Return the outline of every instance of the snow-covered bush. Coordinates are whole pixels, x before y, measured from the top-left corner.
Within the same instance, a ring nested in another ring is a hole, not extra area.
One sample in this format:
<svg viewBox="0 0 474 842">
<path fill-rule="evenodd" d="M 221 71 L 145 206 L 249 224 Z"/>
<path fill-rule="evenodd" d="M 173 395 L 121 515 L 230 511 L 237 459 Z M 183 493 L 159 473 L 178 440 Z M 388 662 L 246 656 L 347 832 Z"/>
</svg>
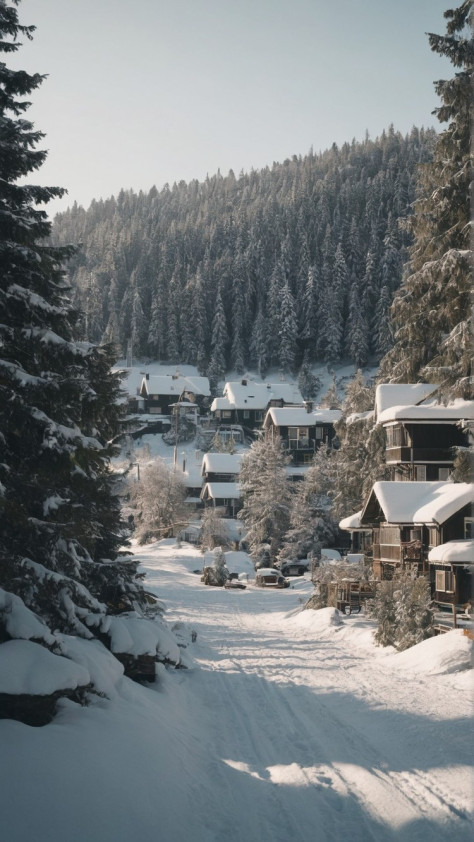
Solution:
<svg viewBox="0 0 474 842">
<path fill-rule="evenodd" d="M 185 500 L 187 493 L 186 487 L 178 474 L 167 466 L 162 460 L 158 460 L 144 468 L 142 472 L 140 481 L 131 483 L 130 488 L 131 503 L 135 513 L 136 535 L 140 544 L 146 543 L 150 540 L 174 536 L 189 521 L 189 514 L 185 505 Z"/>
<path fill-rule="evenodd" d="M 406 571 L 398 574 L 390 581 L 383 581 L 377 584 L 375 598 L 366 603 L 366 613 L 377 621 L 378 625 L 374 635 L 375 642 L 383 646 L 392 645 L 400 651 L 408 648 L 420 642 L 434 634 L 433 621 L 434 617 L 429 583 L 425 577 L 414 578 L 412 572 Z"/>
</svg>

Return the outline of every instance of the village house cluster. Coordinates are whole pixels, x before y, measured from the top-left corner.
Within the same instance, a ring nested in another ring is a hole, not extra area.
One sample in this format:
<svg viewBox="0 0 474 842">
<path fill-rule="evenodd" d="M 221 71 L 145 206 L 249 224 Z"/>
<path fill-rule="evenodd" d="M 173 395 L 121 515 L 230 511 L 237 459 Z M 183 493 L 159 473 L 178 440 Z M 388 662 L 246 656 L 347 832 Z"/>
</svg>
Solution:
<svg viewBox="0 0 474 842">
<path fill-rule="evenodd" d="M 376 482 L 361 509 L 340 521 L 340 529 L 350 534 L 350 552 L 371 559 L 376 580 L 391 579 L 397 570 L 407 569 L 429 576 L 434 600 L 440 607 L 452 610 L 454 624 L 473 598 L 474 534 L 473 498 L 474 483 L 451 481 L 455 452 L 470 445 L 469 434 L 474 418 L 474 402 L 457 400 L 446 406 L 438 401 L 434 384 L 414 384 L 384 384 L 377 387 L 374 411 L 375 423 L 383 427 L 385 434 L 385 460 L 390 473 L 390 480 Z M 197 468 L 184 463 L 179 466 L 188 487 L 188 503 L 196 508 L 214 506 L 226 517 L 235 517 L 240 509 L 239 473 L 244 445 L 262 430 L 271 436 L 279 436 L 292 460 L 286 470 L 291 481 L 302 479 L 318 448 L 338 446 L 334 425 L 340 419 L 341 410 L 315 407 L 311 401 L 304 401 L 297 387 L 285 381 L 257 383 L 246 377 L 225 384 L 222 395 L 211 400 L 208 378 L 180 374 L 153 376 L 130 369 L 126 384 L 130 412 L 136 415 L 138 433 L 176 431 L 184 418 L 193 428 L 206 451 Z M 216 452 L 215 444 L 228 445 L 230 439 L 236 447 L 236 452 Z M 192 529 L 185 536 L 192 539 Z"/>
<path fill-rule="evenodd" d="M 391 579 L 397 570 L 410 569 L 416 575 L 423 574 L 429 576 L 433 598 L 439 607 L 452 611 L 452 618 L 446 616 L 446 625 L 456 625 L 459 618 L 473 602 L 474 539 L 474 519 L 473 514 L 474 482 L 451 482 L 450 477 L 458 448 L 467 448 L 474 419 L 474 401 L 457 400 L 446 406 L 436 400 L 436 387 L 431 384 L 384 384 L 376 388 L 375 421 L 385 429 L 386 461 L 392 479 L 375 483 L 361 510 L 339 522 L 340 528 L 351 533 L 353 551 L 368 552 L 372 558 L 374 576 L 378 579 Z"/>
</svg>

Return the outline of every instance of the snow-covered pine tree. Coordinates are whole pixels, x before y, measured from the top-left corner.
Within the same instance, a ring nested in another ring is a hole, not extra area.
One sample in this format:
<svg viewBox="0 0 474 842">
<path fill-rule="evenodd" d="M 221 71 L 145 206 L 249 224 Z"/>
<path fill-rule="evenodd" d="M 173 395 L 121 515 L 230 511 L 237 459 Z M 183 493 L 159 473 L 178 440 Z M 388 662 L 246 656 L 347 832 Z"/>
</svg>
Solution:
<svg viewBox="0 0 474 842">
<path fill-rule="evenodd" d="M 472 397 L 471 365 L 472 339 L 470 308 L 472 261 L 470 238 L 471 125 L 472 77 L 474 62 L 474 44 L 472 38 L 473 0 L 465 0 L 458 8 L 446 11 L 447 27 L 445 36 L 429 34 L 431 50 L 449 58 L 456 69 L 454 79 L 436 81 L 435 88 L 442 101 L 436 111 L 439 121 L 449 125 L 437 138 L 432 162 L 422 165 L 419 183 L 420 196 L 415 204 L 412 226 L 415 242 L 410 250 L 409 274 L 393 299 L 392 312 L 395 335 L 395 345 L 382 361 L 380 374 L 381 382 L 414 382 L 421 378 L 440 383 L 445 396 Z"/>
<path fill-rule="evenodd" d="M 143 601 L 143 591 L 136 580 L 136 564 L 120 556 L 119 548 L 125 538 L 109 463 L 112 449 L 109 443 L 119 431 L 118 378 L 109 373 L 113 351 L 74 340 L 77 315 L 70 306 L 61 263 L 72 254 L 71 248 L 55 249 L 44 242 L 51 232 L 46 212 L 37 206 L 63 194 L 64 190 L 17 183 L 42 165 L 47 153 L 35 148 L 43 136 L 23 117 L 29 103 L 24 99 L 42 83 L 43 76 L 10 69 L 4 62 L 0 66 L 0 120 L 2 128 L 2 177 L 0 183 L 0 306 L 1 310 L 0 395 L 0 587 L 18 596 L 52 628 L 91 638 L 88 619 L 105 617 L 106 612 L 129 608 Z M 21 36 L 31 38 L 34 27 L 20 26 L 16 6 L 0 3 L 0 51 L 7 54 L 19 49 Z"/>
<path fill-rule="evenodd" d="M 288 481 L 285 469 L 290 459 L 284 449 L 280 438 L 267 435 L 263 438 L 257 439 L 243 456 L 239 478 L 243 506 L 238 516 L 244 523 L 247 529 L 246 537 L 254 560 L 259 556 L 263 545 L 270 545 L 270 558 L 274 561 L 289 525 L 291 498 L 292 492 L 291 485 Z"/>
<path fill-rule="evenodd" d="M 291 506 L 290 525 L 284 537 L 283 545 L 279 555 L 280 559 L 297 558 L 305 558 L 311 552 L 318 559 L 322 547 L 334 546 L 338 532 L 337 523 L 333 515 L 333 498 L 334 480 L 331 461 L 335 456 L 335 452 L 322 447 L 317 452 L 302 482 L 297 483 Z"/>
<path fill-rule="evenodd" d="M 291 372 L 294 370 L 297 347 L 297 324 L 296 320 L 294 300 L 287 281 L 286 281 L 281 292 L 280 315 L 279 340 L 278 358 L 280 366 L 283 372 Z"/>
</svg>

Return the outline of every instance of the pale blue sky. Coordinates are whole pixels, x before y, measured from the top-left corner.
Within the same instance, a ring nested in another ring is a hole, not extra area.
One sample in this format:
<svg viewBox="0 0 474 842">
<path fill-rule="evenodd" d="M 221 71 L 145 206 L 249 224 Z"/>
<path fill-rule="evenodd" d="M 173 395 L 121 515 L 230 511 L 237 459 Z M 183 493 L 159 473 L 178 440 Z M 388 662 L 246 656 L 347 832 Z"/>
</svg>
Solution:
<svg viewBox="0 0 474 842">
<path fill-rule="evenodd" d="M 166 182 L 200 180 L 218 171 L 258 169 L 291 156 L 364 137 L 366 129 L 374 139 L 391 123 L 404 134 L 414 125 L 440 127 L 431 113 L 439 103 L 432 82 L 454 75 L 452 66 L 430 50 L 425 32 L 445 33 L 444 10 L 451 7 L 448 0 L 132 0 L 22 0 L 18 8 L 21 23 L 38 26 L 32 43 L 25 42 L 10 64 L 50 76 L 34 94 L 28 116 L 46 136 L 43 146 L 50 152 L 46 163 L 31 181 L 68 188 L 69 196 L 49 208 L 54 212 L 76 201 L 87 208 L 91 200 L 116 195 L 121 188 L 148 191 L 154 183 L 160 189 Z"/>
</svg>

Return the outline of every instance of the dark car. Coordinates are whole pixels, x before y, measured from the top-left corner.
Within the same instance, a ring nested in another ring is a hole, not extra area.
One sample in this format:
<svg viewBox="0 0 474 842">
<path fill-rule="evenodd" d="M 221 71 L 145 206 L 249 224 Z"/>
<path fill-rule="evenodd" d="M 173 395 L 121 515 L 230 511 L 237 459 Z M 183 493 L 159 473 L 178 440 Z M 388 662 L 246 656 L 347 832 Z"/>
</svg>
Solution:
<svg viewBox="0 0 474 842">
<path fill-rule="evenodd" d="M 274 568 L 262 568 L 257 570 L 255 584 L 261 587 L 286 588 L 290 586 L 289 580 L 285 578 L 279 570 Z"/>
<path fill-rule="evenodd" d="M 308 562 L 304 561 L 289 561 L 282 563 L 280 570 L 284 576 L 300 576 L 309 570 Z"/>
</svg>

